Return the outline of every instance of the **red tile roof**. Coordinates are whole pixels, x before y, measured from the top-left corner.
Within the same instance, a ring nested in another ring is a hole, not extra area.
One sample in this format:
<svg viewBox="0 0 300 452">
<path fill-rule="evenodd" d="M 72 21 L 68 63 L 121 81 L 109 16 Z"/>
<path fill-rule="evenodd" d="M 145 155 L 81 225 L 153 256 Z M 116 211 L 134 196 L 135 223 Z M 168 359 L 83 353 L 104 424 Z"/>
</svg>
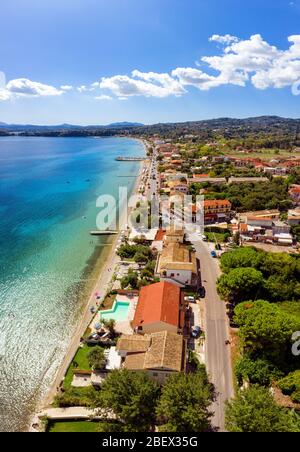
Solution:
<svg viewBox="0 0 300 452">
<path fill-rule="evenodd" d="M 229 200 L 205 200 L 204 203 L 204 207 L 208 207 L 215 208 L 227 206 L 227 207 L 231 207 L 231 204 Z"/>
<path fill-rule="evenodd" d="M 164 238 L 166 234 L 166 231 L 162 229 L 159 229 L 157 232 L 155 239 L 155 241 L 162 241 Z"/>
<path fill-rule="evenodd" d="M 178 326 L 179 322 L 180 300 L 180 289 L 177 285 L 167 282 L 162 282 L 141 288 L 139 299 L 134 318 L 133 323 L 134 328 L 148 324 L 159 322 L 164 322 L 173 325 Z"/>
<path fill-rule="evenodd" d="M 193 174 L 193 178 L 204 178 L 204 177 L 208 178 L 209 176 L 209 174 Z"/>
</svg>

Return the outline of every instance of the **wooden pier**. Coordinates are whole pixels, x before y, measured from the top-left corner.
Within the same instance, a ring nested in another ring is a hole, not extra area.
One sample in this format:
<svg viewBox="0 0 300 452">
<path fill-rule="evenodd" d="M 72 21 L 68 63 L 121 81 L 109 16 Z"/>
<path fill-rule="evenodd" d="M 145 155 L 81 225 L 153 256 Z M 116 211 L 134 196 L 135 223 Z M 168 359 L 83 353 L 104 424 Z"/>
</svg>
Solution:
<svg viewBox="0 0 300 452">
<path fill-rule="evenodd" d="M 137 161 L 142 161 L 146 160 L 146 157 L 118 157 L 114 160 L 119 161 L 131 161 L 135 162 L 133 161 L 139 162 Z"/>
<path fill-rule="evenodd" d="M 117 235 L 118 233 L 118 231 L 109 230 L 103 231 L 98 230 L 96 231 L 90 231 L 90 235 L 95 236 L 114 235 Z"/>
</svg>

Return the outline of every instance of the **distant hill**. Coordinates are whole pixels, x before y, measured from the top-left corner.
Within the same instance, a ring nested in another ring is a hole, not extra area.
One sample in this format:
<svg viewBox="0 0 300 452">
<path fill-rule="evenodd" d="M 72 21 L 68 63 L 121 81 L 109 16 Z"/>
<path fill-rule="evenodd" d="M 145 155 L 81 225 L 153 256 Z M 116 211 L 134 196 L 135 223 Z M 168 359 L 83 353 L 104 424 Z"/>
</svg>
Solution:
<svg viewBox="0 0 300 452">
<path fill-rule="evenodd" d="M 135 127 L 140 127 L 144 125 L 140 123 L 122 122 L 113 123 L 108 125 L 94 125 L 84 126 L 68 124 L 54 125 L 55 126 L 50 125 L 44 126 L 46 125 L 21 124 L 8 124 L 0 121 L 0 129 L 4 129 L 8 131 L 16 132 L 25 131 L 61 131 L 74 130 L 107 129 L 125 129 Z"/>
<path fill-rule="evenodd" d="M 109 128 L 126 128 L 137 127 L 141 127 L 145 125 L 141 123 L 123 122 L 115 122 L 117 123 L 112 123 L 106 126 L 102 126 L 102 127 Z"/>
<path fill-rule="evenodd" d="M 150 125 L 144 125 L 139 123 L 125 122 L 118 122 L 107 125 L 99 125 L 81 126 L 66 124 L 50 126 L 6 124 L 0 123 L 0 135 L 8 135 L 12 133 L 18 133 L 27 136 L 46 136 L 53 137 L 57 136 L 66 137 L 102 136 L 102 137 L 123 135 L 127 135 L 139 137 L 143 136 L 145 137 L 152 136 L 156 134 L 165 139 L 181 139 L 186 136 L 190 136 L 196 140 L 205 142 L 210 141 L 215 141 L 222 137 L 226 139 L 246 139 L 254 141 L 258 146 L 258 140 L 261 140 L 260 147 L 279 147 L 290 148 L 294 146 L 300 146 L 300 119 L 296 119 L 284 118 L 276 116 L 262 116 L 242 119 L 232 118 L 221 118 L 180 123 L 162 123 Z"/>
</svg>

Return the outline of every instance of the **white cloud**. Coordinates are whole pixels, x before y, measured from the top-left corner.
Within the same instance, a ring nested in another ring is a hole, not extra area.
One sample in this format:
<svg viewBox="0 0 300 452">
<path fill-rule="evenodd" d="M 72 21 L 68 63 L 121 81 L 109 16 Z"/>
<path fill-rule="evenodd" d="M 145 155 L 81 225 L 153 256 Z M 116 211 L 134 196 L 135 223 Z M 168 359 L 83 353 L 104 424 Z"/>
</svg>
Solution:
<svg viewBox="0 0 300 452">
<path fill-rule="evenodd" d="M 99 88 L 99 82 L 96 82 L 88 86 L 86 85 L 82 85 L 76 89 L 81 93 L 88 92 L 92 92 L 96 90 L 96 88 Z"/>
<path fill-rule="evenodd" d="M 38 82 L 32 81 L 26 78 L 22 78 L 11 80 L 6 84 L 6 78 L 4 73 L 0 71 L 0 101 L 4 101 L 9 100 L 14 98 L 27 97 L 36 97 L 55 96 L 59 96 L 64 93 L 64 90 L 55 88 L 55 87 Z"/>
<path fill-rule="evenodd" d="M 96 100 L 101 100 L 99 101 L 104 100 L 112 100 L 113 98 L 111 96 L 107 95 L 103 95 L 105 94 L 95 97 Z"/>
<path fill-rule="evenodd" d="M 171 74 L 150 72 L 133 71 L 130 77 L 126 75 L 118 75 L 102 79 L 100 83 L 101 88 L 110 90 L 113 94 L 120 98 L 127 98 L 133 96 L 158 97 L 166 97 L 171 95 L 180 96 L 186 93 L 187 86 L 192 86 L 202 90 L 209 90 L 224 85 L 233 85 L 244 87 L 248 82 L 258 89 L 291 87 L 300 80 L 300 35 L 294 35 L 287 38 L 291 46 L 286 50 L 282 50 L 264 40 L 260 34 L 252 35 L 249 39 L 243 40 L 231 35 L 213 35 L 209 41 L 221 43 L 224 47 L 218 55 L 202 57 L 200 61 L 195 63 L 196 67 L 180 67 L 172 70 Z M 206 64 L 207 70 L 202 69 Z"/>
<path fill-rule="evenodd" d="M 9 81 L 6 86 L 6 90 L 10 92 L 12 95 L 23 96 L 58 96 L 64 92 L 52 86 L 43 84 L 38 82 L 34 82 L 28 79 L 24 78 L 19 78 L 21 79 L 17 79 Z"/>
<path fill-rule="evenodd" d="M 156 73 L 152 72 L 146 73 L 134 70 L 131 77 L 124 75 L 118 75 L 111 77 L 103 77 L 100 83 L 100 88 L 109 90 L 120 99 L 136 96 L 154 97 L 163 98 L 167 97 L 171 95 L 180 96 L 186 92 L 184 88 L 179 81 L 173 78 L 169 74 L 163 73 Z"/>
<path fill-rule="evenodd" d="M 223 35 L 214 34 L 214 35 L 210 37 L 209 41 L 212 42 L 217 42 L 223 44 L 229 44 L 233 42 L 238 42 L 239 40 L 238 38 L 229 34 Z"/>
<path fill-rule="evenodd" d="M 73 86 L 67 85 L 62 85 L 61 88 L 61 90 L 66 91 L 70 91 L 74 89 Z"/>
<path fill-rule="evenodd" d="M 243 40 L 229 34 L 223 35 L 214 34 L 208 41 L 222 44 L 222 48 L 218 50 L 217 54 L 210 56 L 203 56 L 196 62 L 194 67 L 179 67 L 172 70 L 168 73 L 144 72 L 136 69 L 129 75 L 114 75 L 110 77 L 103 77 L 100 81 L 87 85 L 82 85 L 76 88 L 68 85 L 62 85 L 60 89 L 24 78 L 12 80 L 6 84 L 5 75 L 0 72 L 0 101 L 18 97 L 31 96 L 58 96 L 75 88 L 79 93 L 91 93 L 101 89 L 105 91 L 94 98 L 98 100 L 108 100 L 115 98 L 122 100 L 126 100 L 134 96 L 165 98 L 171 96 L 180 97 L 186 93 L 189 86 L 195 87 L 203 91 L 227 85 L 234 85 L 242 87 L 251 84 L 258 89 L 294 87 L 300 85 L 300 35 L 293 35 L 288 37 L 289 47 L 284 50 L 280 49 L 264 40 L 260 34 L 253 35 L 248 39 Z"/>
</svg>

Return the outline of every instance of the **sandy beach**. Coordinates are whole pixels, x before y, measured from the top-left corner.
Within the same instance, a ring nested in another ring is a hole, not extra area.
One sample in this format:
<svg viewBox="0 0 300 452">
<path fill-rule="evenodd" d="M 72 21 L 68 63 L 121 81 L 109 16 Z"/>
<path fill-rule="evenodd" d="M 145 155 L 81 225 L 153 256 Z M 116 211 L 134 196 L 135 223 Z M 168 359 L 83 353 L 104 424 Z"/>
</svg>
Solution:
<svg viewBox="0 0 300 452">
<path fill-rule="evenodd" d="M 115 250 L 122 234 L 122 228 L 127 222 L 127 213 L 125 208 L 123 208 L 119 222 L 120 227 L 118 233 L 114 237 L 112 244 L 109 245 L 111 248 L 105 264 L 101 268 L 98 280 L 91 293 L 85 306 L 78 325 L 66 353 L 58 370 L 52 385 L 44 398 L 39 403 L 36 410 L 36 413 L 30 424 L 36 424 L 38 413 L 51 405 L 55 396 L 57 395 L 62 381 L 80 345 L 80 341 L 85 332 L 93 321 L 98 312 L 95 314 L 91 314 L 91 308 L 93 307 L 97 309 L 105 299 L 106 294 L 111 288 L 112 278 L 119 260 Z M 141 182 L 143 170 L 146 166 L 146 162 L 142 161 L 140 169 L 140 172 L 137 178 L 135 186 L 132 195 L 137 195 Z M 96 300 L 95 295 L 97 291 L 101 296 L 100 300 Z M 147 143 L 141 140 L 145 149 L 145 154 L 147 151 Z"/>
</svg>

